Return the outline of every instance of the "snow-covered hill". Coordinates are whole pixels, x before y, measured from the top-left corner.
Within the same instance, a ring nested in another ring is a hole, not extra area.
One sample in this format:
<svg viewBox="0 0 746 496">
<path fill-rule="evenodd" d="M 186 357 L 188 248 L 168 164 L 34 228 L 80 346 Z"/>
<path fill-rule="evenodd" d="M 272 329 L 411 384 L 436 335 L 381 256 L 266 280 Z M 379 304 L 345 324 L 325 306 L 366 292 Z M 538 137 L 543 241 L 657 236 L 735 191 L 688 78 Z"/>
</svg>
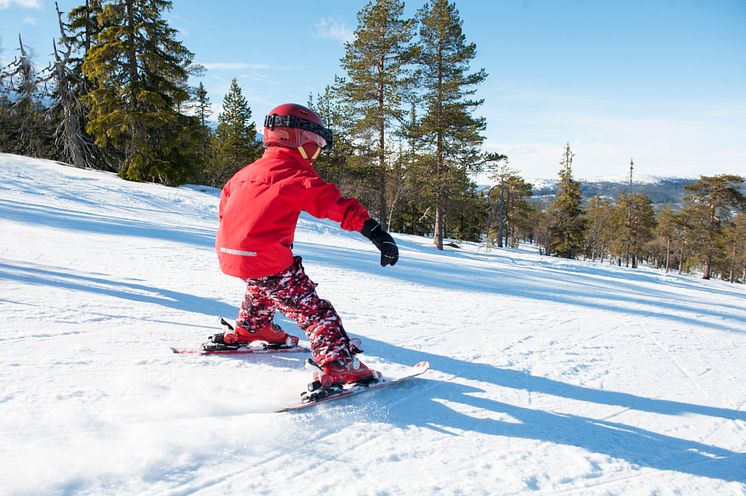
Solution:
<svg viewBox="0 0 746 496">
<path fill-rule="evenodd" d="M 175 356 L 169 345 L 194 346 L 216 329 L 216 315 L 234 318 L 244 285 L 219 273 L 213 247 L 218 192 L 196 187 L 175 188 L 125 182 L 108 173 L 78 170 L 45 161 L 0 154 L 0 494 L 293 494 L 297 495 L 604 494 L 746 494 L 746 289 L 726 283 L 540 256 L 530 249 L 490 251 L 474 244 L 437 253 L 427 239 L 395 234 L 403 255 L 397 267 L 381 269 L 375 248 L 358 234 L 341 232 L 335 224 L 304 217 L 299 225 L 296 247 L 321 295 L 333 301 L 350 333 L 362 339 L 366 364 L 394 373 L 420 360 L 429 360 L 433 369 L 418 380 L 297 415 L 270 412 L 295 401 L 311 375 L 300 356 L 226 357 Z M 291 322 L 278 319 L 287 330 L 299 332 Z"/>
<path fill-rule="evenodd" d="M 685 178 L 637 175 L 634 179 L 631 189 L 632 193 L 642 193 L 649 197 L 656 207 L 661 207 L 665 205 L 682 205 L 684 196 L 688 193 L 684 186 L 694 183 L 697 179 Z M 624 176 L 609 176 L 583 179 L 578 179 L 585 201 L 597 196 L 614 201 L 618 199 L 621 193 L 626 193 L 630 192 L 629 178 Z M 559 179 L 534 179 L 528 181 L 532 186 L 533 194 L 536 200 L 545 205 L 552 201 L 556 193 L 559 183 Z"/>
<path fill-rule="evenodd" d="M 663 176 L 645 175 L 636 174 L 633 178 L 633 185 L 655 185 L 672 181 L 684 181 L 691 182 L 696 181 L 696 178 L 687 178 Z M 629 182 L 629 175 L 614 175 L 612 176 L 598 176 L 586 178 L 576 178 L 576 180 L 582 183 L 598 184 L 606 183 L 621 184 L 626 186 Z M 537 189 L 555 188 L 560 180 L 556 178 L 535 178 L 527 180 Z"/>
</svg>

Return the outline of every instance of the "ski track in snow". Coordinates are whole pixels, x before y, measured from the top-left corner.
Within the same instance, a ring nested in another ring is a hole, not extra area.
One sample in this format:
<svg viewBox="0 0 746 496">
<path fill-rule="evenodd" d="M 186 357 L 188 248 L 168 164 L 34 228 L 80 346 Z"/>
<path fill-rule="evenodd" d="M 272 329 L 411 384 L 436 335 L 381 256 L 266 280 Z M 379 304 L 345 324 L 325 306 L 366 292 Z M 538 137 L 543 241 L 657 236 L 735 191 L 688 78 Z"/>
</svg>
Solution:
<svg viewBox="0 0 746 496">
<path fill-rule="evenodd" d="M 300 413 L 276 414 L 272 411 L 295 402 L 310 378 L 303 354 L 223 357 L 172 355 L 168 346 L 194 346 L 217 329 L 217 315 L 235 319 L 244 284 L 220 273 L 213 247 L 219 190 L 129 183 L 109 173 L 74 169 L 51 162 L 0 153 L 0 494 L 189 494 L 468 495 L 521 494 L 746 494 L 746 291 L 743 286 L 658 272 L 644 267 L 634 270 L 595 263 L 542 257 L 530 248 L 493 249 L 470 243 L 438 253 L 427 239 L 395 233 L 402 255 L 397 267 L 380 268 L 376 249 L 358 234 L 342 232 L 335 223 L 301 216 L 295 245 L 320 295 L 332 301 L 351 335 L 362 338 L 365 363 L 394 375 L 417 362 L 428 359 L 432 370 L 416 380 Z M 280 314 L 276 320 L 292 333 L 301 331 Z"/>
</svg>

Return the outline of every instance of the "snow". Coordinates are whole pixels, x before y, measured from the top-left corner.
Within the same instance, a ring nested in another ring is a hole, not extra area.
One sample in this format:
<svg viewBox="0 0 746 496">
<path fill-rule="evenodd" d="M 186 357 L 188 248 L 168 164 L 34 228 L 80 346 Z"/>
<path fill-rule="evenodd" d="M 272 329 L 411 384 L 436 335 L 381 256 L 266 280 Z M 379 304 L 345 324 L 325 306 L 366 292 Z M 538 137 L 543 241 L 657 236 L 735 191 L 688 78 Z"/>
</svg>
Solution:
<svg viewBox="0 0 746 496">
<path fill-rule="evenodd" d="M 687 181 L 694 180 L 694 178 L 675 177 L 667 176 L 658 176 L 642 174 L 633 174 L 633 185 L 654 185 L 666 182 L 675 181 Z M 619 184 L 629 184 L 629 174 L 621 174 L 610 176 L 600 176 L 576 179 L 581 183 L 586 184 L 600 184 L 604 183 Z M 558 187 L 559 179 L 535 178 L 527 180 L 535 190 L 539 190 Z"/>
<path fill-rule="evenodd" d="M 532 186 L 534 190 L 540 190 L 550 188 L 556 188 L 560 180 L 556 179 L 552 179 L 535 178 L 527 180 Z"/>
<path fill-rule="evenodd" d="M 691 178 L 664 176 L 659 176 L 635 173 L 633 176 L 633 184 L 638 185 L 652 185 L 661 183 L 667 181 L 695 180 L 697 178 Z M 619 175 L 607 176 L 599 176 L 578 180 L 584 183 L 616 183 L 627 184 L 629 181 L 629 174 L 620 174 Z"/>
<path fill-rule="evenodd" d="M 244 284 L 220 273 L 213 248 L 218 191 L 199 187 L 174 188 L 125 182 L 110 173 L 74 169 L 51 162 L 0 153 L 0 494 L 295 494 L 299 495 L 500 494 L 746 494 L 746 291 L 743 286 L 637 269 L 542 257 L 530 248 L 491 250 L 473 243 L 438 253 L 427 238 L 394 234 L 402 249 L 398 266 L 380 268 L 376 249 L 358 234 L 342 232 L 335 223 L 303 217 L 298 227 L 296 249 L 322 297 L 332 300 L 351 334 L 362 339 L 366 364 L 395 375 L 423 359 L 433 368 L 419 379 L 299 413 L 276 414 L 272 411 L 296 402 L 312 373 L 303 366 L 305 355 L 173 356 L 168 346 L 193 347 L 217 329 L 217 315 L 235 318 Z M 293 324 L 278 316 L 287 331 L 300 332 Z"/>
</svg>

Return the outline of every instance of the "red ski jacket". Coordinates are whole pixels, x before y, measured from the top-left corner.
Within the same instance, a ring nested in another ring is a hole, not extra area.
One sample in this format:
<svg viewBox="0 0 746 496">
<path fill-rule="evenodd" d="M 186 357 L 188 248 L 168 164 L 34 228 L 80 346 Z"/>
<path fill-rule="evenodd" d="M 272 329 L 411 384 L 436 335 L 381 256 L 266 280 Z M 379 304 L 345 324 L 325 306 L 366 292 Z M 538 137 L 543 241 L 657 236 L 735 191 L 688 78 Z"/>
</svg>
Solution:
<svg viewBox="0 0 746 496">
<path fill-rule="evenodd" d="M 370 217 L 367 210 L 355 199 L 344 199 L 335 185 L 324 182 L 309 162 L 303 159 L 297 150 L 274 146 L 266 149 L 262 157 L 239 171 L 227 182 L 222 191 L 219 208 L 219 224 L 216 241 L 216 248 L 221 269 L 224 273 L 244 279 L 252 279 L 275 274 L 289 267 L 293 262 L 292 246 L 297 221 L 301 211 L 305 211 L 318 218 L 325 218 L 340 222 L 343 229 L 350 231 L 361 231 L 363 225 Z"/>
</svg>

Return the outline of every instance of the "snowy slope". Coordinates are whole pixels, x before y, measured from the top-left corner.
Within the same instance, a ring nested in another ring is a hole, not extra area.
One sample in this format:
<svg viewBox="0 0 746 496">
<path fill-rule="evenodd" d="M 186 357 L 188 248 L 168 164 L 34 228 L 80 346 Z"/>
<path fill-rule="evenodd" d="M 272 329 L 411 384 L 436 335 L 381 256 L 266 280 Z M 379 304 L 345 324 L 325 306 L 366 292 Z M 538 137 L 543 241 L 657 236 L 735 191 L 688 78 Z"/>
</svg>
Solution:
<svg viewBox="0 0 746 496">
<path fill-rule="evenodd" d="M 310 376 L 301 356 L 223 357 L 175 356 L 167 347 L 195 345 L 216 329 L 216 315 L 235 317 L 243 283 L 220 273 L 213 250 L 217 191 L 127 183 L 108 173 L 78 170 L 44 161 L 0 154 L 0 494 L 293 494 L 297 495 L 502 494 L 746 494 L 746 289 L 725 283 L 539 256 L 531 250 L 487 250 L 474 244 L 438 254 L 427 239 L 396 234 L 403 253 L 397 267 L 381 269 L 375 248 L 358 234 L 341 232 L 335 224 L 306 217 L 299 225 L 296 247 L 321 295 L 333 301 L 350 333 L 363 339 L 366 364 L 395 373 L 420 360 L 429 360 L 433 369 L 419 380 L 298 415 L 270 412 L 295 401 Z M 299 332 L 293 323 L 277 318 L 287 330 Z"/>
<path fill-rule="evenodd" d="M 665 182 L 676 181 L 693 181 L 697 178 L 689 178 L 666 176 L 658 176 L 642 174 L 636 174 L 633 178 L 633 184 L 637 186 L 642 185 L 653 185 Z M 602 183 L 610 183 L 627 185 L 629 181 L 629 176 L 622 174 L 610 176 L 600 176 L 585 178 L 581 178 L 577 179 L 578 182 L 591 184 Z M 527 180 L 537 190 L 550 188 L 554 188 L 559 184 L 559 179 L 553 178 L 535 178 Z"/>
</svg>

